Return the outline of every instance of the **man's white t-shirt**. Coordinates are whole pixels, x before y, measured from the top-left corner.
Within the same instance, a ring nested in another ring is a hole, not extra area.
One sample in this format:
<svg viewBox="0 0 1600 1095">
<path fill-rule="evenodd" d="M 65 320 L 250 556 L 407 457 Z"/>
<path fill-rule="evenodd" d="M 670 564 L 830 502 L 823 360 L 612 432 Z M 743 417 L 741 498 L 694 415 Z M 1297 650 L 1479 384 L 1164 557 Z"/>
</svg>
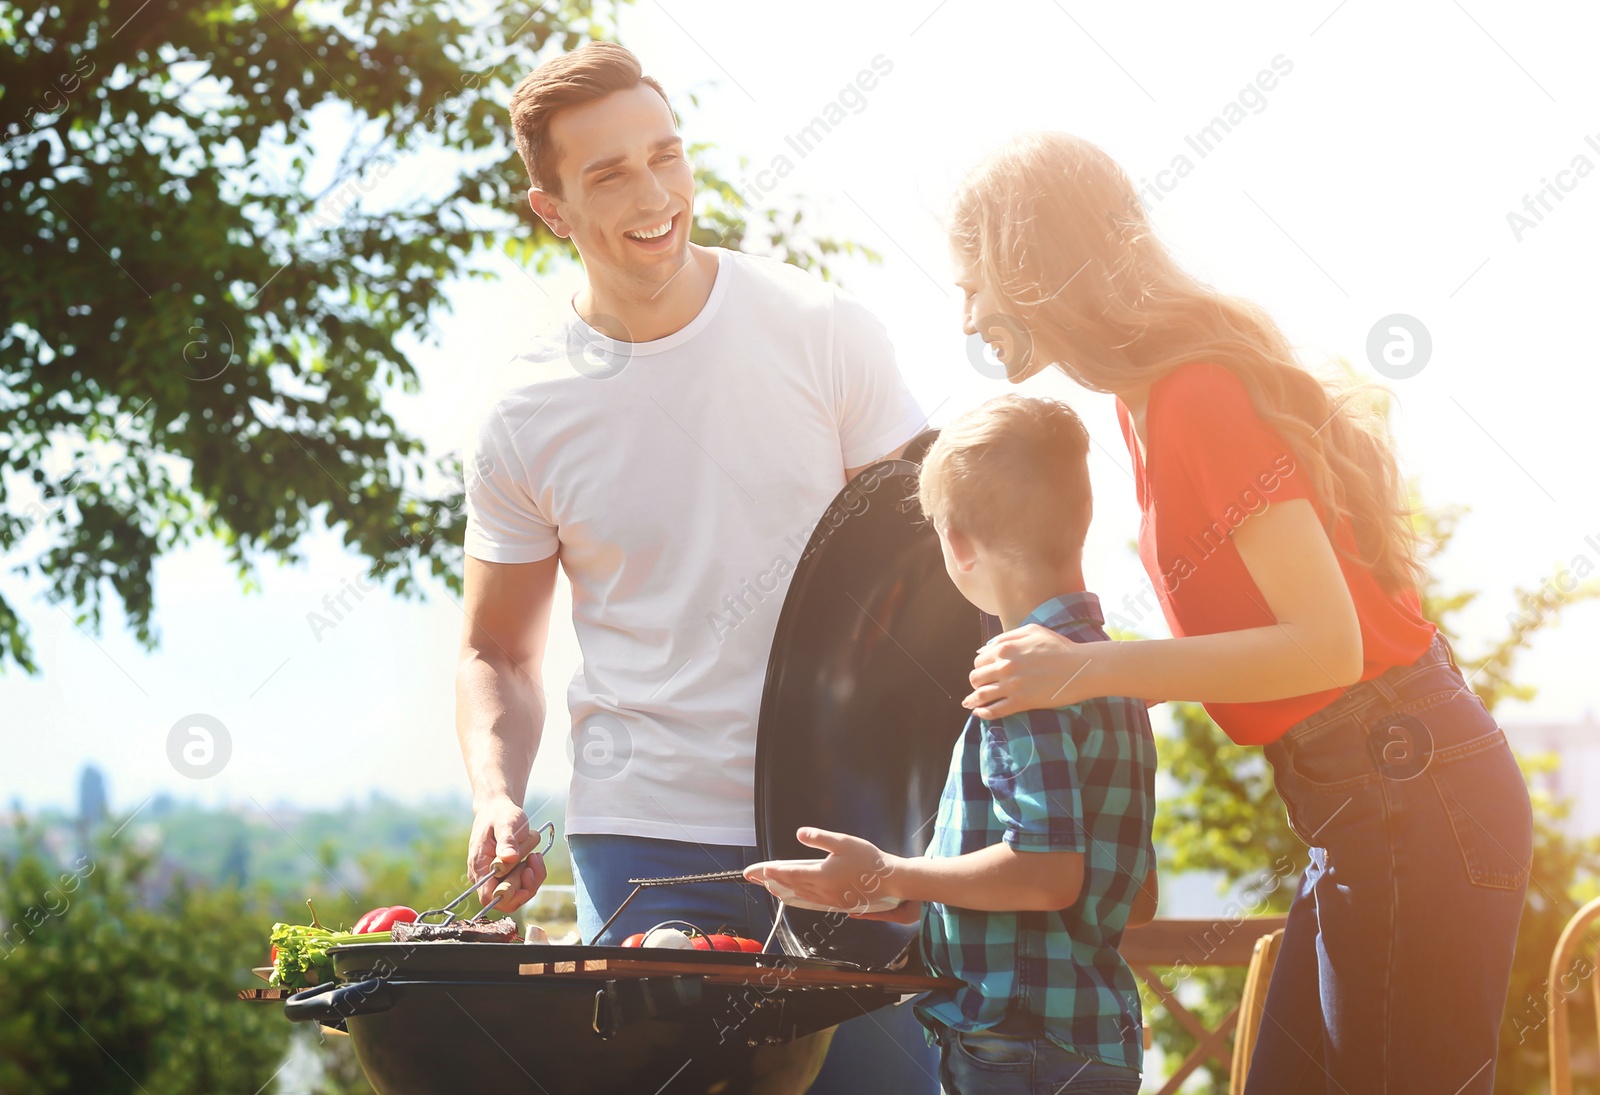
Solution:
<svg viewBox="0 0 1600 1095">
<path fill-rule="evenodd" d="M 789 264 L 718 248 L 716 278 L 704 308 L 686 327 L 662 339 L 640 343 L 616 342 L 585 323 L 568 304 L 562 329 L 513 362 L 513 381 L 481 420 L 468 463 L 466 552 L 477 559 L 506 563 L 536 562 L 557 551 L 573 590 L 573 620 L 583 659 L 568 688 L 574 763 L 566 830 L 737 845 L 755 844 L 753 802 L 756 725 L 773 633 L 794 565 L 822 512 L 845 483 L 844 469 L 871 463 L 918 434 L 926 419 L 902 379 L 883 326 L 850 295 Z"/>
</svg>

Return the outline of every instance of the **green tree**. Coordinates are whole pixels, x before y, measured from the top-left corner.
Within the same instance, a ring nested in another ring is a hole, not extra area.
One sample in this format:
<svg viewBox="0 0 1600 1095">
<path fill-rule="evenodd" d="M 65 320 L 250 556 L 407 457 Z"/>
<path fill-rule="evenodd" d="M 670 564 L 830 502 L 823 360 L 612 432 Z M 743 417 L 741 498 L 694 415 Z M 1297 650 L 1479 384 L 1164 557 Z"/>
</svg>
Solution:
<svg viewBox="0 0 1600 1095">
<path fill-rule="evenodd" d="M 260 876 L 245 887 L 174 855 L 165 825 L 141 815 L 139 826 L 106 836 L 125 819 L 111 819 L 92 835 L 86 851 L 59 852 L 79 839 L 72 823 L 31 821 L 8 831 L 0 851 L 0 1090 L 10 1095 L 149 1092 L 176 1095 L 259 1090 L 277 1073 L 294 1038 L 312 1043 L 321 1071 L 315 1095 L 364 1095 L 370 1091 L 346 1039 L 288 1023 L 276 1004 L 239 1002 L 237 989 L 263 986 L 248 970 L 267 961 L 268 938 L 273 921 L 310 922 L 309 899 L 321 924 L 348 928 L 362 912 L 379 905 L 410 904 L 420 910 L 441 905 L 466 888 L 461 854 L 469 825 L 454 816 L 429 815 L 418 818 L 408 839 L 365 841 L 358 834 L 388 829 L 392 803 L 380 801 L 289 822 L 300 841 L 332 815 L 346 824 L 347 834 L 323 839 L 308 872 L 294 874 L 290 882 Z M 182 813 L 180 823 L 203 853 L 206 863 L 222 860 L 240 832 L 217 824 L 233 814 Z M 552 866 L 553 881 L 571 881 L 563 860 Z"/>
<path fill-rule="evenodd" d="M 156 855 L 103 839 L 67 862 L 57 862 L 37 831 L 21 830 L 12 852 L 0 860 L 0 961 L 0 1089 L 11 1095 L 129 1095 L 139 1091 L 186 1095 L 259 1090 L 275 1073 L 289 1043 L 288 1025 L 269 1009 L 247 1007 L 235 999 L 264 937 L 248 902 L 238 891 L 187 885 L 181 878 L 167 887 Z"/>
<path fill-rule="evenodd" d="M 1219 873 L 1225 885 L 1245 891 L 1242 910 L 1259 915 L 1282 915 L 1292 898 L 1293 884 L 1272 884 L 1275 865 L 1292 864 L 1291 883 L 1307 863 L 1306 849 L 1291 830 L 1261 750 L 1232 744 L 1198 704 L 1179 704 L 1174 711 L 1175 733 L 1159 741 L 1163 771 L 1176 783 L 1176 793 L 1163 801 L 1154 832 L 1163 872 L 1206 871 Z M 1561 928 L 1600 880 L 1600 840 L 1570 838 L 1558 827 L 1569 806 L 1536 789 L 1534 853 L 1528 897 L 1521 923 L 1496 1076 L 1497 1095 L 1527 1095 L 1541 1090 L 1548 1073 L 1544 996 L 1548 963 Z M 1505 634 L 1474 655 L 1464 654 L 1453 622 L 1480 595 L 1474 591 L 1446 591 L 1433 579 L 1421 590 L 1424 612 L 1452 642 L 1469 685 L 1492 712 L 1503 699 L 1531 699 L 1536 689 L 1512 679 L 1516 660 L 1538 632 L 1557 623 L 1564 609 L 1600 595 L 1600 587 L 1566 581 L 1516 590 Z M 1192 1010 L 1213 1026 L 1237 1000 L 1244 984 L 1241 970 L 1201 969 L 1191 975 L 1201 999 Z M 1449 548 L 1464 507 L 1419 513 L 1418 530 L 1430 559 Z M 1195 1044 L 1191 1035 L 1157 1005 L 1151 1020 L 1158 1046 L 1180 1058 Z M 1519 758 L 1526 776 L 1550 769 L 1554 757 Z M 1224 1093 L 1228 1085 L 1216 1076 L 1205 1090 Z"/>
<path fill-rule="evenodd" d="M 526 174 L 510 143 L 504 106 L 517 79 L 543 58 L 614 30 L 588 0 L 501 6 L 487 23 L 473 23 L 466 0 L 346 0 L 342 3 L 48 0 L 41 8 L 0 0 L 0 53 L 7 65 L 0 101 L 0 232 L 11 259 L 0 267 L 6 325 L 0 331 L 0 459 L 11 472 L 0 475 L 0 548 L 85 626 L 98 631 L 107 596 L 119 601 L 136 638 L 153 647 L 152 563 L 163 553 L 200 537 L 219 540 L 245 582 L 263 557 L 294 560 L 303 535 L 320 524 L 333 529 L 397 595 L 419 595 L 422 574 L 459 586 L 462 523 L 460 462 L 451 454 L 430 454 L 390 416 L 386 393 L 417 390 L 417 371 L 404 347 L 425 338 L 453 280 L 482 275 L 485 249 L 502 249 L 537 272 L 572 255 L 526 208 Z M 694 241 L 763 249 L 827 275 L 830 258 L 855 246 L 804 234 L 797 211 L 747 210 L 732 185 L 703 163 Z M 0 662 L 36 672 L 28 627 L 17 606 L 0 597 Z M 421 170 L 448 162 L 443 184 L 381 206 L 371 197 L 386 174 Z"/>
</svg>

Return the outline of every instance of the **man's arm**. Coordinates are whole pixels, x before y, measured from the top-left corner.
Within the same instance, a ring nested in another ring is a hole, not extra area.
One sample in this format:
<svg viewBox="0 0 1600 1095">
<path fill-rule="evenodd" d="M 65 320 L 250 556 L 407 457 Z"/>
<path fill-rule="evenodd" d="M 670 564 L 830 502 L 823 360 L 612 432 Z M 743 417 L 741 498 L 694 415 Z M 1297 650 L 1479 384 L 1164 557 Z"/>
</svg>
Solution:
<svg viewBox="0 0 1600 1095">
<path fill-rule="evenodd" d="M 495 864 L 502 871 L 535 847 L 537 839 L 521 806 L 540 739 L 545 710 L 541 667 L 547 641 L 558 556 L 529 563 L 492 563 L 467 556 L 464 571 L 464 619 L 456 678 L 456 728 L 472 791 L 475 817 L 468 850 L 468 871 L 475 879 Z M 531 898 L 546 877 L 542 857 L 533 857 L 512 879 L 512 893 L 497 906 L 503 911 L 515 909 Z M 496 883 L 487 882 L 479 893 L 487 902 Z"/>
<path fill-rule="evenodd" d="M 846 468 L 845 475 L 847 482 L 854 479 L 857 474 L 876 463 L 897 459 L 903 454 L 911 439 L 909 439 L 896 449 L 874 461 L 854 468 Z"/>
</svg>

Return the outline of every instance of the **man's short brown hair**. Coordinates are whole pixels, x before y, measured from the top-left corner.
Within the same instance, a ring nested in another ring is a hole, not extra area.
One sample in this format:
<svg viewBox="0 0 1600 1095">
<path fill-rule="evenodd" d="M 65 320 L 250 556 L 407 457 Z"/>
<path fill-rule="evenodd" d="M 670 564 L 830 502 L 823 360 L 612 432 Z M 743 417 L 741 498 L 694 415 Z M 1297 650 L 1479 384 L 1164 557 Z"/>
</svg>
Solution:
<svg viewBox="0 0 1600 1095">
<path fill-rule="evenodd" d="M 644 75 L 638 59 L 629 49 L 611 42 L 595 41 L 545 62 L 521 80 L 513 92 L 509 110 L 516 145 L 535 187 L 557 197 L 562 196 L 558 167 L 561 152 L 549 139 L 549 124 L 554 115 L 562 109 L 595 101 L 616 91 L 629 90 L 643 83 L 656 91 L 672 110 L 662 87 L 654 78 Z"/>
<path fill-rule="evenodd" d="M 1005 394 L 963 414 L 942 428 L 923 460 L 919 480 L 919 500 L 925 516 L 938 527 L 957 530 L 1012 561 L 1058 566 L 1080 558 L 1092 510 L 1088 464 L 1089 436 L 1079 416 L 1065 403 L 1052 399 Z"/>
</svg>

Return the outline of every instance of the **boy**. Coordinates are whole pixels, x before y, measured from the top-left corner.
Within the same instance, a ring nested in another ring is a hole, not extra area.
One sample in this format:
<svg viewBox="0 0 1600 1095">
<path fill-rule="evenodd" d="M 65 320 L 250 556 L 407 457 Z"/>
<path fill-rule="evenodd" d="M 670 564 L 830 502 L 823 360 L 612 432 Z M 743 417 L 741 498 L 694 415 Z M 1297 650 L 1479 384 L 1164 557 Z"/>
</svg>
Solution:
<svg viewBox="0 0 1600 1095">
<path fill-rule="evenodd" d="M 800 829 L 799 840 L 830 853 L 820 862 L 767 868 L 765 875 L 808 900 L 843 908 L 861 907 L 861 879 L 880 879 L 872 895 L 900 898 L 899 908 L 866 916 L 908 923 L 921 916 L 923 954 L 931 971 L 967 982 L 961 989 L 932 991 L 913 1006 L 941 1051 L 940 1079 L 950 1093 L 1137 1093 L 1142 1059 L 1141 1018 L 1137 986 L 1117 947 L 1126 925 L 1151 919 L 1156 893 L 1153 844 L 1155 747 L 1143 701 L 1107 696 L 1056 709 L 1025 711 L 991 722 L 971 716 L 956 747 L 926 856 L 897 858 L 854 836 Z M 945 426 L 922 463 L 918 499 L 939 536 L 947 570 L 960 592 L 982 610 L 999 616 L 1006 631 L 1034 622 L 1076 642 L 1107 641 L 1097 597 L 1084 589 L 1080 557 L 1092 509 L 1087 466 L 1088 435 L 1074 411 L 1058 401 L 1006 394 Z"/>
</svg>

